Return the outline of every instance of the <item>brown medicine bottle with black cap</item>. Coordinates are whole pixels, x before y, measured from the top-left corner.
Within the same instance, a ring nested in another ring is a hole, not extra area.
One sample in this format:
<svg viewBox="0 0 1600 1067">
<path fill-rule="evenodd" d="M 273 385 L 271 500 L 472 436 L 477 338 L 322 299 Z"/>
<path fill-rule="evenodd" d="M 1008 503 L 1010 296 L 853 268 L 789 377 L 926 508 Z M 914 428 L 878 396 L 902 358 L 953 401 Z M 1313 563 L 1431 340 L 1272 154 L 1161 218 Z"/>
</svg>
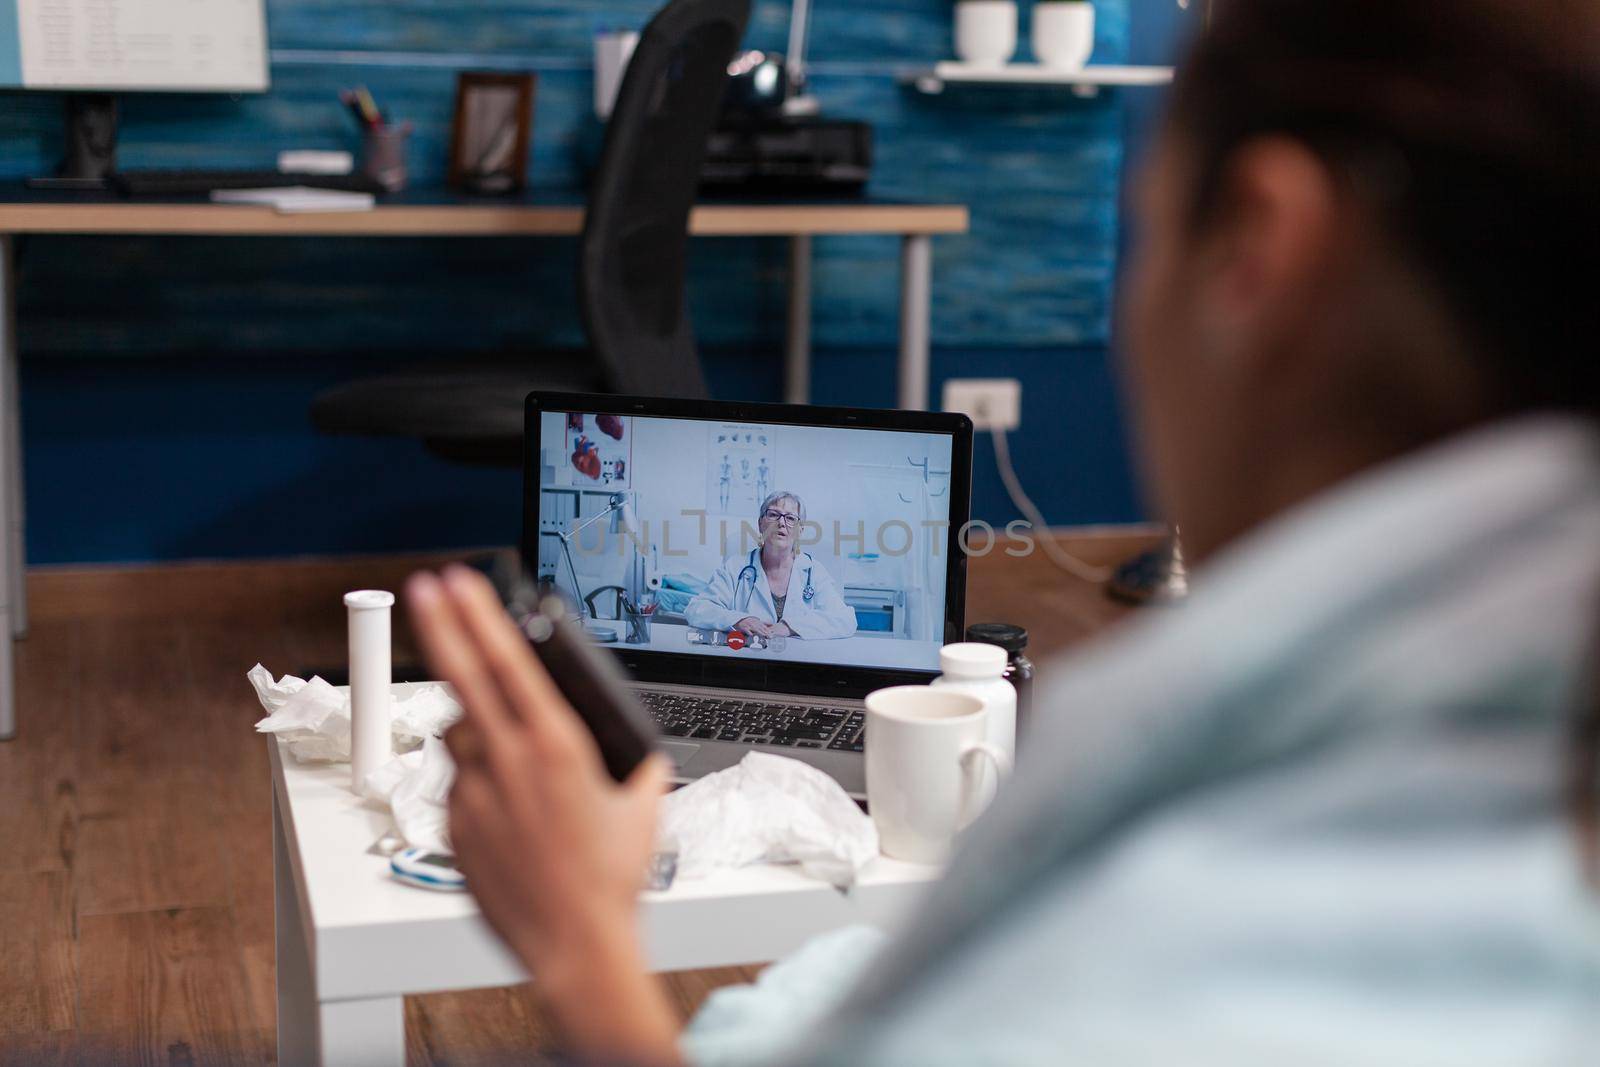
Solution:
<svg viewBox="0 0 1600 1067">
<path fill-rule="evenodd" d="M 995 645 L 1007 651 L 1008 663 L 1003 677 L 1013 685 L 1017 693 L 1017 717 L 1016 732 L 1019 740 L 1026 735 L 1031 726 L 1031 717 L 1034 665 L 1025 652 L 1028 641 L 1028 632 L 1020 626 L 1003 623 L 977 623 L 967 627 L 965 635 L 967 641 Z"/>
</svg>

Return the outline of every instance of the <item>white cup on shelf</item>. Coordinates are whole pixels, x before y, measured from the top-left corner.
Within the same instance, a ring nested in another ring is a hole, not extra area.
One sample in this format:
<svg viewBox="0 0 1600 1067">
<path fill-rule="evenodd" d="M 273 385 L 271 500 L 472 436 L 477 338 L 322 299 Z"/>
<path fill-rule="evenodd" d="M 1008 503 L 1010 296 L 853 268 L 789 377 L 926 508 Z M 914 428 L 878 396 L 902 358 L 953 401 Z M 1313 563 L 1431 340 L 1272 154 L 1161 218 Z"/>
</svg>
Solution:
<svg viewBox="0 0 1600 1067">
<path fill-rule="evenodd" d="M 1031 14 L 1031 44 L 1035 59 L 1042 65 L 1058 70 L 1079 70 L 1085 66 L 1093 52 L 1095 19 L 1094 6 L 1087 0 L 1036 0 Z"/>
<path fill-rule="evenodd" d="M 955 6 L 955 50 L 958 58 L 965 64 L 984 67 L 1000 67 L 1008 63 L 1016 51 L 1018 12 L 1015 0 L 958 0 Z"/>
<path fill-rule="evenodd" d="M 897 686 L 871 692 L 866 698 L 865 762 L 868 809 L 878 831 L 882 853 L 893 858 L 918 863 L 938 863 L 947 858 L 956 835 L 981 813 L 991 796 L 983 787 L 990 774 L 1002 778 L 1012 767 L 1008 754 L 986 740 L 987 722 L 984 702 L 978 696 L 948 688 Z"/>
</svg>

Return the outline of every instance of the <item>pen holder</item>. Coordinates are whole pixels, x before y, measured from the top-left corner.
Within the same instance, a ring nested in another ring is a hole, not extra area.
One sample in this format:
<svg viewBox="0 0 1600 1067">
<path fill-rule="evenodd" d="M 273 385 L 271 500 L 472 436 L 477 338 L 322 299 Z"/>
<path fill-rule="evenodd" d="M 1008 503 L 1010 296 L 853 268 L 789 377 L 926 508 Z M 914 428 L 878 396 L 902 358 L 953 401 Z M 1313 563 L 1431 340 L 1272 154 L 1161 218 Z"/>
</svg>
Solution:
<svg viewBox="0 0 1600 1067">
<path fill-rule="evenodd" d="M 624 611 L 628 626 L 626 643 L 637 644 L 649 644 L 651 640 L 651 622 L 653 613 L 649 613 L 634 611 Z"/>
<path fill-rule="evenodd" d="M 408 142 L 414 128 L 408 121 L 396 126 L 381 126 L 367 129 L 363 134 L 362 157 L 362 173 L 390 192 L 397 192 L 405 188 L 409 179 L 406 158 Z"/>
</svg>

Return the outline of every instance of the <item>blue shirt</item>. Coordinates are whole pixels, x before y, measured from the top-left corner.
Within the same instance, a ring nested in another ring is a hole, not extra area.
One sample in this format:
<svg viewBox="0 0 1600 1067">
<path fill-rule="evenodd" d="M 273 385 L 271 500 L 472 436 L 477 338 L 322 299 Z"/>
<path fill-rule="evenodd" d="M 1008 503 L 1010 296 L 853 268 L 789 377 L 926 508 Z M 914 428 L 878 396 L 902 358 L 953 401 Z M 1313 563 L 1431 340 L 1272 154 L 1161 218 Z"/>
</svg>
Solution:
<svg viewBox="0 0 1600 1067">
<path fill-rule="evenodd" d="M 1583 881 L 1565 793 L 1571 727 L 1600 613 L 1600 439 L 1588 424 L 1549 417 L 1494 426 L 1351 479 L 1245 538 L 1199 572 L 1190 602 L 1171 611 L 1150 611 L 1045 669 L 1035 722 L 1012 782 L 968 835 L 931 898 L 877 951 L 873 934 L 837 933 L 828 948 L 770 968 L 759 986 L 714 995 L 684 1041 L 701 1063 L 764 1061 L 868 1064 L 1457 1065 L 1600 1064 L 1600 892 Z"/>
</svg>

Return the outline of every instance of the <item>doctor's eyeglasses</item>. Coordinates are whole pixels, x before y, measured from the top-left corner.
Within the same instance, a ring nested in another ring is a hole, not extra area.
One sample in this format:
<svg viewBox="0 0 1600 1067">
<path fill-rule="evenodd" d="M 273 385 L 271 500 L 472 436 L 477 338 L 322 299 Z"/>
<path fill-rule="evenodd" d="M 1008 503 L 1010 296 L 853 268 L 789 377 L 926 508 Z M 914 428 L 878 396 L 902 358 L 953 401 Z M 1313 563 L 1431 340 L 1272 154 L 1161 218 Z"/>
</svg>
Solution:
<svg viewBox="0 0 1600 1067">
<path fill-rule="evenodd" d="M 799 523 L 800 519 L 798 515 L 768 508 L 762 515 L 762 521 L 779 523 L 788 528 L 794 528 Z"/>
</svg>

